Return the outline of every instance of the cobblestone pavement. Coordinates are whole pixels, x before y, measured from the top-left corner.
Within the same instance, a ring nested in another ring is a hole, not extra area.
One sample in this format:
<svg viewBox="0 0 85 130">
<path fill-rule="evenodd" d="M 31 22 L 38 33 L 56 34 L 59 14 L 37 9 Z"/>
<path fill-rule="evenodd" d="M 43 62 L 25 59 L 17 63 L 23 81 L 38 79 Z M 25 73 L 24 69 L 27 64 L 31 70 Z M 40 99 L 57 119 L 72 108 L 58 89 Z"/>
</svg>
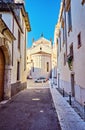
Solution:
<svg viewBox="0 0 85 130">
<path fill-rule="evenodd" d="M 15 96 L 7 103 L 3 105 L 3 103 L 0 107 L 0 130 L 61 130 L 57 115 L 55 110 L 49 88 L 45 88 L 41 89 L 39 86 L 39 88 L 29 89 L 23 91 L 19 93 Z"/>
</svg>

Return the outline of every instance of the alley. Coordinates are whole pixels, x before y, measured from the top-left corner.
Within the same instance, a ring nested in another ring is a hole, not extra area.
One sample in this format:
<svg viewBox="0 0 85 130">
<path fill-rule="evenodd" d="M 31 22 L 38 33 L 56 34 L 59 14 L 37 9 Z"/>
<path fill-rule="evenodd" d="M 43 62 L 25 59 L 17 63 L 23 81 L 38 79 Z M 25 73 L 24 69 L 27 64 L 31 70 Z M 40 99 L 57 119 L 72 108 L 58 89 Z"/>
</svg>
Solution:
<svg viewBox="0 0 85 130">
<path fill-rule="evenodd" d="M 48 88 L 42 87 L 40 89 L 39 85 L 41 86 L 40 82 L 38 85 L 39 88 L 34 87 L 33 89 L 33 83 L 32 86 L 32 90 L 31 88 L 23 91 L 19 93 L 15 96 L 9 102 L 5 104 L 0 106 L 0 130 L 60 130 L 60 127 L 58 119 L 54 106 L 50 92 L 50 89 Z M 37 85 L 36 82 L 35 85 Z M 30 84 L 31 86 L 31 83 Z"/>
</svg>

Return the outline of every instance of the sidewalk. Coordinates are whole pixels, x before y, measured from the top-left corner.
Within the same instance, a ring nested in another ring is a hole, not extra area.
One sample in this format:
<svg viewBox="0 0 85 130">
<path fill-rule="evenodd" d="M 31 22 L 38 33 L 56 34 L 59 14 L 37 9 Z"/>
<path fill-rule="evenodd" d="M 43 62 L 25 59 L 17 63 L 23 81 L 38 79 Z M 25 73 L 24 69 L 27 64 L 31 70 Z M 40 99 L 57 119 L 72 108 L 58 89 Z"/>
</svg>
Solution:
<svg viewBox="0 0 85 130">
<path fill-rule="evenodd" d="M 50 89 L 54 103 L 56 110 L 56 111 L 58 115 L 59 120 L 61 127 L 62 130 L 85 130 L 85 123 L 80 117 L 74 110 L 67 102 L 61 95 L 57 90 L 55 86 L 54 87 L 54 84 L 52 88 L 50 84 Z"/>
</svg>

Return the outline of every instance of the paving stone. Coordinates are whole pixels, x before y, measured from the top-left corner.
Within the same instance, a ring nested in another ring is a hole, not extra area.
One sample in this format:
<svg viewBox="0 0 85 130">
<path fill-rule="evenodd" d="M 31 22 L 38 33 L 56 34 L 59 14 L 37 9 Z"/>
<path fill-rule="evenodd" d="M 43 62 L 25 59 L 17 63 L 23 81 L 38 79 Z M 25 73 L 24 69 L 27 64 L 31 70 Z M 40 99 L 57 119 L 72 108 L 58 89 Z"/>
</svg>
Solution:
<svg viewBox="0 0 85 130">
<path fill-rule="evenodd" d="M 58 91 L 55 86 L 51 87 L 51 85 L 50 85 L 50 89 L 53 99 L 57 114 L 58 114 L 58 116 L 61 127 L 62 130 L 85 130 L 85 123 L 80 117 L 74 110 L 67 102 L 61 95 Z M 50 84 L 50 82 L 48 83 Z"/>
</svg>

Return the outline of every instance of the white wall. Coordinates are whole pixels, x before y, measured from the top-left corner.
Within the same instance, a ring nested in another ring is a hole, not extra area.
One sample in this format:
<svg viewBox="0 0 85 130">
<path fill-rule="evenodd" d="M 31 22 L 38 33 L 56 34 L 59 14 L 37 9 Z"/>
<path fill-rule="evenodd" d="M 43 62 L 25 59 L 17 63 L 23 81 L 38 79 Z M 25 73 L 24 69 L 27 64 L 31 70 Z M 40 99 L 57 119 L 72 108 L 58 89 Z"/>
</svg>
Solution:
<svg viewBox="0 0 85 130">
<path fill-rule="evenodd" d="M 25 66 L 24 68 L 25 54 L 25 50 L 26 46 L 25 42 L 25 33 L 26 35 L 27 37 L 27 31 L 26 29 L 26 34 L 25 31 L 26 27 L 25 22 L 24 20 L 21 11 L 20 14 L 21 26 L 23 30 L 23 34 L 21 31 L 14 17 L 9 11 L 9 13 L 5 12 L 1 12 L 2 16 L 2 20 L 3 19 L 10 30 L 14 35 L 16 39 L 13 43 L 13 64 L 11 72 L 12 72 L 11 75 L 11 83 L 16 83 L 17 81 L 17 63 L 19 60 L 20 64 L 20 81 L 22 82 L 26 82 L 26 77 L 27 73 L 25 68 L 24 70 Z M 21 36 L 20 51 L 18 48 L 18 29 L 20 32 Z M 12 45 L 12 44 L 8 46 L 10 46 L 11 54 L 11 59 L 12 57 Z M 14 22 L 13 24 L 13 20 L 14 18 Z M 27 38 L 26 41 L 27 43 Z M 23 19 L 23 23 L 22 21 Z M 13 27 L 14 25 L 14 29 Z"/>
<path fill-rule="evenodd" d="M 69 70 L 67 62 L 65 66 L 64 65 L 64 55 L 63 55 L 65 52 L 65 44 L 63 47 L 63 39 L 62 28 L 61 31 L 61 43 L 62 45 L 61 52 L 59 52 L 58 61 L 58 73 L 60 73 L 61 87 L 65 89 L 68 93 L 70 89 L 71 91 L 71 73 L 74 73 L 75 81 L 75 96 L 76 100 L 82 104 L 83 104 L 83 102 L 85 98 L 85 68 L 85 53 L 84 55 L 85 49 L 85 42 L 84 44 L 85 40 L 85 3 L 83 6 L 81 3 L 82 0 L 76 0 L 78 1 L 71 0 L 71 9 L 72 25 L 72 32 L 71 30 L 68 34 L 68 12 L 66 12 L 66 19 L 67 23 L 66 21 L 67 29 L 67 54 L 69 54 L 70 46 L 73 42 L 74 59 L 73 60 L 73 67 L 72 71 Z M 77 37 L 80 32 L 81 32 L 81 44 L 82 44 L 80 48 L 78 50 L 78 39 Z M 66 85 L 67 84 L 69 85 Z"/>
</svg>

